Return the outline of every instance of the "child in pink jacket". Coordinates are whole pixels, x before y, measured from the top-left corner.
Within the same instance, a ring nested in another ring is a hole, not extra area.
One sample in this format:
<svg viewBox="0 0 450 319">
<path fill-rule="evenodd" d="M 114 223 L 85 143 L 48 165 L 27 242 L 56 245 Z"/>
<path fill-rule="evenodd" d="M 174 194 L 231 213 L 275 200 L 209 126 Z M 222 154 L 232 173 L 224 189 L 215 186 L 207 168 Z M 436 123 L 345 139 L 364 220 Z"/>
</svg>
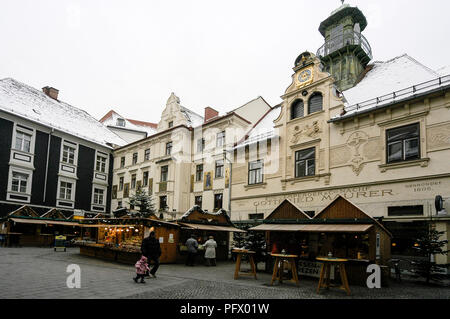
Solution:
<svg viewBox="0 0 450 319">
<path fill-rule="evenodd" d="M 137 283 L 139 278 L 141 279 L 140 283 L 145 283 L 144 278 L 145 275 L 147 270 L 150 271 L 150 269 L 147 262 L 147 258 L 144 256 L 142 256 L 140 260 L 136 262 L 135 266 L 136 268 L 136 272 L 137 276 L 132 279 Z"/>
</svg>

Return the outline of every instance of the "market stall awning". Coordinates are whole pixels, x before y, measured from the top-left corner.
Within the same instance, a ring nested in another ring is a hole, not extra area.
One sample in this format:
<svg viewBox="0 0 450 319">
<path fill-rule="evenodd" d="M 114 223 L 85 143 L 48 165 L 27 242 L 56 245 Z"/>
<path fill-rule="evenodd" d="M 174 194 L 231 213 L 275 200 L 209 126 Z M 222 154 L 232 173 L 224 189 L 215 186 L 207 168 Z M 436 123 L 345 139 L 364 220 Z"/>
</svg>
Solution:
<svg viewBox="0 0 450 319">
<path fill-rule="evenodd" d="M 30 219 L 14 218 L 10 218 L 10 221 L 12 221 L 16 223 L 33 224 L 46 224 L 46 221 L 42 220 L 34 219 Z"/>
<path fill-rule="evenodd" d="M 82 226 L 78 223 L 73 222 L 57 221 L 48 220 L 36 219 L 16 218 L 10 218 L 10 220 L 16 223 L 36 224 L 40 224 L 49 225 L 49 224 L 54 225 L 75 226 Z"/>
<path fill-rule="evenodd" d="M 259 231 L 273 231 L 288 232 L 292 231 L 307 232 L 340 232 L 359 233 L 363 233 L 368 231 L 374 225 L 366 224 L 264 224 L 251 228 L 248 230 Z"/>
<path fill-rule="evenodd" d="M 140 226 L 138 225 L 133 224 L 125 225 L 118 225 L 100 224 L 78 224 L 83 227 L 98 228 L 129 228 L 133 227 L 135 228 Z"/>
<path fill-rule="evenodd" d="M 217 231 L 232 232 L 241 232 L 245 233 L 246 231 L 233 227 L 229 226 L 208 225 L 203 224 L 183 223 L 179 223 L 182 227 L 186 227 L 190 229 L 201 230 Z"/>
</svg>

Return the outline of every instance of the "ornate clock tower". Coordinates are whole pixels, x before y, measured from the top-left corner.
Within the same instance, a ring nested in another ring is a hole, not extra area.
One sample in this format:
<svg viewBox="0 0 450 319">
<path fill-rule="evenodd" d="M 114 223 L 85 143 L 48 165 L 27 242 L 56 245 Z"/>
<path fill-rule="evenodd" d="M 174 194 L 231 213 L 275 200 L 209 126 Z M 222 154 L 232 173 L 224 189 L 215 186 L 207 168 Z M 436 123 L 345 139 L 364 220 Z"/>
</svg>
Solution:
<svg viewBox="0 0 450 319">
<path fill-rule="evenodd" d="M 318 50 L 316 55 L 320 58 L 324 67 L 323 71 L 328 72 L 335 78 L 337 87 L 342 91 L 353 87 L 369 62 L 372 58 L 372 53 L 371 48 L 367 40 L 361 33 L 367 27 L 367 20 L 361 11 L 356 7 L 352 7 L 348 4 L 344 4 L 331 13 L 329 17 L 320 24 L 319 30 L 325 39 L 325 44 Z"/>
</svg>

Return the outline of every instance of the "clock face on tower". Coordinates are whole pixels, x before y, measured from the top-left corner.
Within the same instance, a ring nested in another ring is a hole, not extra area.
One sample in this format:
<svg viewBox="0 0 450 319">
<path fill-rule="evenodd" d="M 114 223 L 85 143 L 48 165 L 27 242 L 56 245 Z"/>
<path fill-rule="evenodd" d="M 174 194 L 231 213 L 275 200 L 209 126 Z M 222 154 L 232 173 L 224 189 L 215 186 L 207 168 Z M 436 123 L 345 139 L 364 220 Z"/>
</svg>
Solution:
<svg viewBox="0 0 450 319">
<path fill-rule="evenodd" d="M 313 78 L 313 70 L 312 68 L 308 68 L 300 71 L 299 72 L 296 77 L 296 84 L 299 88 L 300 87 L 307 85 L 312 82 Z"/>
<path fill-rule="evenodd" d="M 303 71 L 299 73 L 298 78 L 299 83 L 303 83 L 309 81 L 312 75 L 311 70 L 307 69 L 309 70 L 303 70 Z"/>
</svg>

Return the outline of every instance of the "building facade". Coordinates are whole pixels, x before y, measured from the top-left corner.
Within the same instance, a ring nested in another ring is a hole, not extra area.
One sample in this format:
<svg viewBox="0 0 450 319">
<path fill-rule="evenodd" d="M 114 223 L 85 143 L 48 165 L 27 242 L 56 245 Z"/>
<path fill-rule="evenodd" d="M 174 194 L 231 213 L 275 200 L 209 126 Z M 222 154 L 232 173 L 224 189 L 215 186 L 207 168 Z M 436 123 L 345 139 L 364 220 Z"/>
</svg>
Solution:
<svg viewBox="0 0 450 319">
<path fill-rule="evenodd" d="M 108 129 L 116 134 L 128 143 L 131 143 L 145 138 L 156 133 L 157 124 L 143 121 L 128 119 L 122 116 L 113 110 L 111 110 L 102 117 L 99 121 L 105 125 Z"/>
<path fill-rule="evenodd" d="M 84 111 L 58 100 L 58 90 L 50 87 L 43 88 L 43 92 L 9 78 L 0 81 L 0 193 L 1 216 L 4 216 L 23 205 L 29 206 L 39 213 L 46 212 L 53 208 L 61 209 L 67 217 L 78 211 L 98 213 L 109 213 L 112 175 L 112 151 L 114 146 L 126 144 L 124 141 Z"/>
<path fill-rule="evenodd" d="M 245 161 L 237 161 L 233 168 L 232 193 L 232 220 L 262 219 L 268 216 L 279 204 L 288 199 L 312 217 L 341 195 L 382 222 L 393 234 L 392 254 L 410 254 L 418 232 L 426 227 L 426 222 L 432 220 L 438 230 L 450 232 L 450 216 L 444 213 L 450 210 L 450 167 L 448 159 L 450 155 L 450 75 L 439 74 L 406 55 L 384 62 L 367 63 L 372 54 L 368 43 L 360 33 L 367 23 L 361 10 L 344 5 L 323 22 L 320 29 L 325 37 L 325 44 L 316 55 L 305 51 L 295 61 L 292 82 L 282 97 L 281 111 L 273 114 L 272 130 L 270 134 L 255 134 L 253 140 L 242 142 L 235 151 L 245 148 Z M 444 199 L 443 209 L 438 213 L 434 207 L 438 195 Z M 449 264 L 449 256 L 436 256 L 438 263 Z M 355 41 L 341 42 L 350 35 Z M 343 50 L 347 54 L 337 54 Z"/>
<path fill-rule="evenodd" d="M 229 202 L 230 174 L 230 156 L 225 152 L 232 148 L 271 108 L 262 98 L 258 98 L 222 116 L 215 110 L 209 107 L 205 108 L 205 116 L 203 117 L 182 106 L 178 97 L 172 93 L 167 102 L 158 125 L 156 133 L 147 138 L 116 149 L 114 153 L 114 165 L 112 210 L 123 207 L 134 209 L 129 202 L 130 198 L 138 188 L 142 188 L 153 197 L 156 210 L 162 213 L 162 217 L 167 219 L 180 217 L 194 205 L 198 205 L 204 210 L 212 212 L 223 208 L 228 210 Z"/>
</svg>

